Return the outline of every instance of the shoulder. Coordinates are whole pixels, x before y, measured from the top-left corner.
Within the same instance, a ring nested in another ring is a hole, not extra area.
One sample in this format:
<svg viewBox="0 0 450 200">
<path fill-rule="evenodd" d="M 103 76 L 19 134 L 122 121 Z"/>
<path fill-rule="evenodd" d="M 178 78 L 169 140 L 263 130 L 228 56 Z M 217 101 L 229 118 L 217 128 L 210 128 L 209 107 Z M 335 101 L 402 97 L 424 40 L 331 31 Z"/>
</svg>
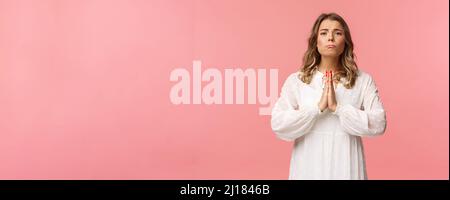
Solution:
<svg viewBox="0 0 450 200">
<path fill-rule="evenodd" d="M 302 80 L 301 82 L 299 75 L 301 74 L 299 72 L 296 72 L 289 74 L 286 79 L 285 79 L 283 84 L 283 88 L 292 88 L 297 87 L 302 84 Z"/>
<path fill-rule="evenodd" d="M 373 81 L 373 76 L 368 73 L 360 69 L 358 69 L 358 74 L 357 81 L 358 81 L 362 83 L 369 83 Z"/>
<path fill-rule="evenodd" d="M 356 81 L 360 85 L 364 88 L 376 87 L 375 81 L 372 75 L 364 71 L 359 69 L 358 72 L 358 77 Z"/>
<path fill-rule="evenodd" d="M 289 74 L 285 81 L 285 83 L 292 84 L 298 83 L 300 80 L 301 82 L 300 77 L 300 72 L 296 71 L 298 72 L 296 72 Z"/>
</svg>

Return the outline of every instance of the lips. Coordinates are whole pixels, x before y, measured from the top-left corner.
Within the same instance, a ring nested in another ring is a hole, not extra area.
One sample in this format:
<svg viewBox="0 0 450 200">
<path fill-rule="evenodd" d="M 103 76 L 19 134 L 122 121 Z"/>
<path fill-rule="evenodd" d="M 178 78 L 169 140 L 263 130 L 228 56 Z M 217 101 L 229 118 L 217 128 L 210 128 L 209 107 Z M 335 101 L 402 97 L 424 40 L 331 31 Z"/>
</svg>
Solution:
<svg viewBox="0 0 450 200">
<path fill-rule="evenodd" d="M 327 45 L 327 48 L 335 48 L 337 46 L 333 45 Z"/>
</svg>

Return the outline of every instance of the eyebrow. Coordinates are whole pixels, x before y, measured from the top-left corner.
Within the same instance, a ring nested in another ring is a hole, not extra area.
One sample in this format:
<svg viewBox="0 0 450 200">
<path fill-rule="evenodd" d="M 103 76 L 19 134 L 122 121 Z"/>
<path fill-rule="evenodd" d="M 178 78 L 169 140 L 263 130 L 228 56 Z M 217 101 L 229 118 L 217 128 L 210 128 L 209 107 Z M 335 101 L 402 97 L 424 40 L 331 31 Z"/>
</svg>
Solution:
<svg viewBox="0 0 450 200">
<path fill-rule="evenodd" d="M 323 30 L 327 31 L 330 29 L 321 29 L 318 31 L 325 31 Z M 340 29 L 333 29 L 333 31 L 337 31 L 335 30 L 340 31 L 344 31 Z"/>
</svg>

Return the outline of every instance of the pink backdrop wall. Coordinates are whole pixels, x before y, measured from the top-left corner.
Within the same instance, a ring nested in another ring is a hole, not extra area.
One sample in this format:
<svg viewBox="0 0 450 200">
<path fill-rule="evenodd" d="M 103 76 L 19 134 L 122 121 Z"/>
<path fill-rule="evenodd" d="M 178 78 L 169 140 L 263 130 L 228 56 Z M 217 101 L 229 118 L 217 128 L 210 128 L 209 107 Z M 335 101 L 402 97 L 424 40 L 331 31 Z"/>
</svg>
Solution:
<svg viewBox="0 0 450 200">
<path fill-rule="evenodd" d="M 279 69 L 278 86 L 299 67 L 311 26 L 321 12 L 337 12 L 345 18 L 350 27 L 360 68 L 374 76 L 387 112 L 388 126 L 385 136 L 364 139 L 369 179 L 448 179 L 449 175 L 449 56 L 448 0 L 380 1 L 356 0 L 334 1 L 274 1 L 126 0 L 0 0 L 0 179 L 287 179 L 292 144 L 277 139 L 270 129 L 270 116 L 258 115 L 259 104 L 227 105 L 173 105 L 168 96 L 173 83 L 169 79 L 170 72 L 176 68 L 185 68 L 192 72 L 192 60 L 202 60 L 202 69 L 215 68 L 222 71 L 226 68 Z"/>
</svg>

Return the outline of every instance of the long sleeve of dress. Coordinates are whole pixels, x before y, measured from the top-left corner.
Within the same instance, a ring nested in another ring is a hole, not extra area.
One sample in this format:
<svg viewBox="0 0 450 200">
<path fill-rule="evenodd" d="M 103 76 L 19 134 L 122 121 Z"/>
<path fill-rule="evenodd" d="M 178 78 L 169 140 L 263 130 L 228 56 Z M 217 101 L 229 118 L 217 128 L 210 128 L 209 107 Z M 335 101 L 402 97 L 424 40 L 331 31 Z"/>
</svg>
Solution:
<svg viewBox="0 0 450 200">
<path fill-rule="evenodd" d="M 378 90 L 374 81 L 372 77 L 369 76 L 365 89 L 363 92 L 363 105 L 364 111 L 349 104 L 343 105 L 338 104 L 338 105 L 334 114 L 338 115 L 340 123 L 344 131 L 351 135 L 364 136 L 375 136 L 384 134 L 386 127 L 386 115 L 380 98 L 378 94 Z"/>
<path fill-rule="evenodd" d="M 312 106 L 302 105 L 301 102 L 298 103 L 295 98 L 294 94 L 291 90 L 295 88 L 295 76 L 290 76 L 285 82 L 282 87 L 280 97 L 275 104 L 272 110 L 271 119 L 271 126 L 278 138 L 288 141 L 292 141 L 302 136 L 308 132 L 313 126 L 317 118 L 320 113 L 318 106 Z"/>
</svg>

